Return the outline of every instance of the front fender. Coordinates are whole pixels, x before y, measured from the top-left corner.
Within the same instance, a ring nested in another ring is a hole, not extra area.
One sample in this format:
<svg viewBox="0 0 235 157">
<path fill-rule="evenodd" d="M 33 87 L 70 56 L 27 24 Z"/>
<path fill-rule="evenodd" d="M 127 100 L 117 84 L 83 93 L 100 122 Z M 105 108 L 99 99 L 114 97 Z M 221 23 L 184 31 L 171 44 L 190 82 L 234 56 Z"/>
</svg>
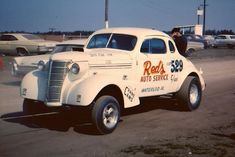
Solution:
<svg viewBox="0 0 235 157">
<path fill-rule="evenodd" d="M 67 94 L 65 102 L 67 104 L 78 105 L 83 106 L 87 106 L 91 104 L 99 93 L 106 87 L 110 85 L 114 85 L 118 87 L 120 90 L 122 94 L 124 102 L 124 106 L 125 108 L 134 106 L 139 105 L 140 101 L 139 100 L 137 85 L 132 82 L 127 80 L 119 79 L 109 76 L 100 76 L 94 75 L 82 81 L 77 81 L 73 83 L 73 84 L 68 91 L 67 89 Z M 114 93 L 110 93 L 111 96 Z"/>
<path fill-rule="evenodd" d="M 25 76 L 22 80 L 20 88 L 20 95 L 24 98 L 32 99 L 34 100 L 45 101 L 46 99 L 47 80 L 47 72 L 45 71 L 41 71 L 35 70 L 31 72 L 30 72 L 27 74 Z"/>
</svg>

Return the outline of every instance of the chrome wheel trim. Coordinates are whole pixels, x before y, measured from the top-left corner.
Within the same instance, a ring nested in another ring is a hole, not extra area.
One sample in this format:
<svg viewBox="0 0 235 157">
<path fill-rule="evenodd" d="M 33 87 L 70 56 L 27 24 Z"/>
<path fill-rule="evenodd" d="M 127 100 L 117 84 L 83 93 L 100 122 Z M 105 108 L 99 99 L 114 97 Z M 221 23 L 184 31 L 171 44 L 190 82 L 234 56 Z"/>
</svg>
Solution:
<svg viewBox="0 0 235 157">
<path fill-rule="evenodd" d="M 191 85 L 189 96 L 190 102 L 193 106 L 196 105 L 199 99 L 199 90 L 196 84 L 192 84 L 192 87 Z"/>
<path fill-rule="evenodd" d="M 118 108 L 113 104 L 111 103 L 109 104 L 104 108 L 103 113 L 103 122 L 104 126 L 110 129 L 114 128 L 118 122 L 119 117 L 119 113 Z"/>
</svg>

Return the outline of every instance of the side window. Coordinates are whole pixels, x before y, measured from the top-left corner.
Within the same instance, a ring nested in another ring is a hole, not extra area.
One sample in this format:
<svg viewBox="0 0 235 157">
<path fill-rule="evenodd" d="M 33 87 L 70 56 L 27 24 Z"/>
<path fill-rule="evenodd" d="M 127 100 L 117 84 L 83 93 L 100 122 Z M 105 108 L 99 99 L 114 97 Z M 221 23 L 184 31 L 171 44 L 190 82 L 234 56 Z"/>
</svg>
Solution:
<svg viewBox="0 0 235 157">
<path fill-rule="evenodd" d="M 145 40 L 142 45 L 141 48 L 141 52 L 146 53 L 150 53 L 150 49 L 149 51 L 150 45 L 150 40 L 148 39 L 149 40 Z"/>
<path fill-rule="evenodd" d="M 169 46 L 170 52 L 173 53 L 175 52 L 175 48 L 172 42 L 170 41 L 168 42 Z"/>
<path fill-rule="evenodd" d="M 10 41 L 10 36 L 8 35 L 2 35 L 1 37 L 1 41 Z"/>
<path fill-rule="evenodd" d="M 165 42 L 161 39 L 148 39 L 144 41 L 141 47 L 141 50 L 140 51 L 144 53 L 160 54 L 165 53 L 166 53 L 166 47 Z"/>
<path fill-rule="evenodd" d="M 10 35 L 10 41 L 13 41 L 18 40 L 15 36 Z"/>
<path fill-rule="evenodd" d="M 0 40 L 3 41 L 14 41 L 18 39 L 14 36 L 10 35 L 2 35 Z"/>
<path fill-rule="evenodd" d="M 159 54 L 166 53 L 166 46 L 164 41 L 160 39 L 152 39 L 150 43 L 151 53 L 155 54 Z"/>
</svg>

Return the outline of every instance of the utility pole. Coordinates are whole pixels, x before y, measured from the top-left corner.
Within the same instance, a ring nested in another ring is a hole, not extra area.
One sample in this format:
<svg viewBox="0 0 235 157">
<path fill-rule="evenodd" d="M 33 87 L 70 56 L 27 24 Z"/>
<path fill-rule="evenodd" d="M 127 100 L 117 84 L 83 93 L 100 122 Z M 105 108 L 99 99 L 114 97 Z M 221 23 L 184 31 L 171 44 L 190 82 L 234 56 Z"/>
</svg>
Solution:
<svg viewBox="0 0 235 157">
<path fill-rule="evenodd" d="M 203 35 L 205 35 L 205 31 L 206 19 L 206 7 L 207 3 L 206 5 L 206 0 L 204 0 L 203 9 Z"/>
<path fill-rule="evenodd" d="M 109 28 L 108 14 L 108 0 L 105 0 L 105 28 Z"/>
</svg>

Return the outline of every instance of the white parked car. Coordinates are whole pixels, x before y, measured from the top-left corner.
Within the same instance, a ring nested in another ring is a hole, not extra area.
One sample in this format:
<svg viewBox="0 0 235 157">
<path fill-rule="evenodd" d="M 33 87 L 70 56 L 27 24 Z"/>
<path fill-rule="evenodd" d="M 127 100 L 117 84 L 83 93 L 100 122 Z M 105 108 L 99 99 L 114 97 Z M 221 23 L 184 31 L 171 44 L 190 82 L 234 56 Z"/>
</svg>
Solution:
<svg viewBox="0 0 235 157">
<path fill-rule="evenodd" d="M 18 57 L 14 57 L 12 62 L 11 63 L 11 74 L 14 76 L 23 76 L 29 72 L 33 70 L 37 69 L 38 62 L 41 60 L 48 61 L 51 55 L 57 53 L 59 53 L 67 51 L 81 51 L 85 44 L 87 39 L 79 39 L 75 40 L 70 40 L 62 42 L 56 45 L 56 46 L 53 51 L 43 55 L 30 56 Z"/>
<path fill-rule="evenodd" d="M 235 35 L 219 35 L 215 37 L 215 42 L 214 40 L 213 47 L 215 48 L 219 47 L 223 47 L 234 48 L 235 46 Z"/>
<path fill-rule="evenodd" d="M 0 37 L 0 53 L 3 54 L 8 54 L 15 55 L 24 56 L 32 54 L 40 54 L 52 51 L 58 42 L 54 41 L 48 41 L 40 38 L 39 36 L 31 34 L 14 33 L 8 34 L 2 34 Z"/>
<path fill-rule="evenodd" d="M 20 95 L 24 98 L 23 109 L 25 113 L 35 113 L 42 106 L 52 107 L 55 106 L 59 107 L 82 106 L 89 106 L 91 109 L 91 114 L 92 120 L 98 131 L 102 134 L 111 133 L 118 125 L 121 113 L 123 109 L 135 106 L 140 105 L 140 99 L 146 97 L 168 95 L 177 98 L 179 105 L 186 110 L 192 111 L 198 108 L 200 104 L 202 96 L 202 92 L 205 88 L 205 83 L 202 77 L 201 72 L 196 69 L 192 62 L 179 54 L 172 38 L 166 34 L 156 30 L 140 28 L 110 28 L 97 31 L 89 37 L 88 42 L 84 48 L 84 53 L 69 52 L 54 54 L 48 62 L 43 61 L 39 62 L 38 69 L 29 73 L 23 78 L 20 89 Z"/>
<path fill-rule="evenodd" d="M 186 49 L 187 53 L 192 53 L 196 51 L 203 50 L 204 48 L 204 44 L 201 42 L 192 41 L 188 41 L 187 46 L 187 51 Z"/>
</svg>

